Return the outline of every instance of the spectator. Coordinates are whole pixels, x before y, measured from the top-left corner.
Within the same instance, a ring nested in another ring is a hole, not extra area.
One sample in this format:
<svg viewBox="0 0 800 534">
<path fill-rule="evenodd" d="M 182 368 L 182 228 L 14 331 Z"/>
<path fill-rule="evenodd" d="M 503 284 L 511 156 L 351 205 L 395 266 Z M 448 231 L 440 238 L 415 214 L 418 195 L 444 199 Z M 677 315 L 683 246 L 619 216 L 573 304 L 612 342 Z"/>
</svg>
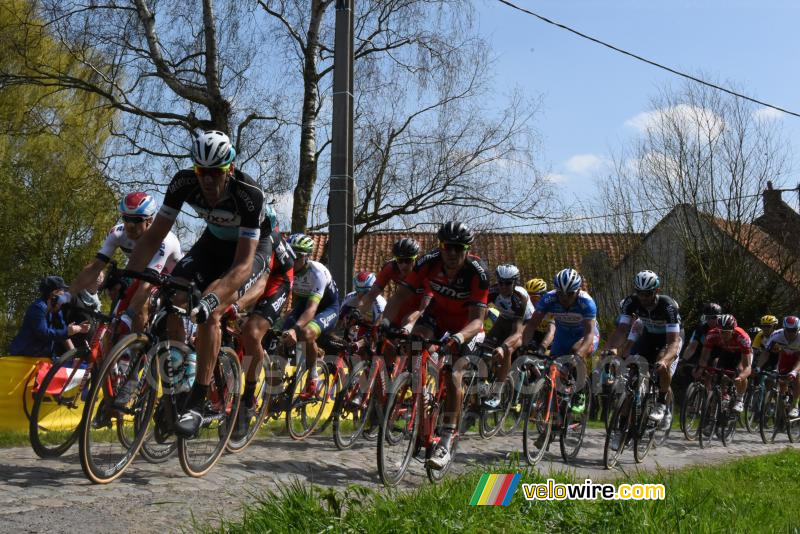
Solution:
<svg viewBox="0 0 800 534">
<path fill-rule="evenodd" d="M 62 303 L 60 298 L 67 286 L 62 278 L 58 276 L 47 276 L 39 283 L 39 298 L 32 303 L 26 311 L 21 328 L 11 343 L 10 348 L 11 355 L 21 355 L 43 357 L 55 357 L 64 342 L 69 343 L 68 338 L 76 334 L 89 332 L 89 323 L 74 324 L 66 324 L 60 309 Z"/>
</svg>

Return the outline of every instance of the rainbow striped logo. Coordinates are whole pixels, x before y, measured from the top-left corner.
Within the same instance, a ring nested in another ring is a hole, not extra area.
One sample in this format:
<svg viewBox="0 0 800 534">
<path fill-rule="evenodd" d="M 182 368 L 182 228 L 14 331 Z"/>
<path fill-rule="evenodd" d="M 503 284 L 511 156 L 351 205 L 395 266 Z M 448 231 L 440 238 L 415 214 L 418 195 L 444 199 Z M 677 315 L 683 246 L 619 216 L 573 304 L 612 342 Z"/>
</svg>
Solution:
<svg viewBox="0 0 800 534">
<path fill-rule="evenodd" d="M 505 474 L 483 474 L 470 501 L 469 505 L 507 505 L 509 504 L 519 482 L 521 475 Z"/>
</svg>

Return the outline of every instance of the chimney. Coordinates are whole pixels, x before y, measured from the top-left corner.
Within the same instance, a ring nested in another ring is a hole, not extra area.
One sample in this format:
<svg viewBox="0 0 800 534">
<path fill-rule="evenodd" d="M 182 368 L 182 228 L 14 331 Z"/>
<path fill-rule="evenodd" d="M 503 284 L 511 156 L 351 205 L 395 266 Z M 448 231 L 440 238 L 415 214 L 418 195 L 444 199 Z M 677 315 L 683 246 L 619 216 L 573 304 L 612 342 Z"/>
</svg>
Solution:
<svg viewBox="0 0 800 534">
<path fill-rule="evenodd" d="M 767 187 L 762 194 L 764 214 L 753 222 L 774 239 L 796 254 L 800 254 L 800 244 L 795 236 L 795 231 L 800 225 L 800 215 L 781 199 L 781 189 L 775 189 L 772 182 L 768 180 Z"/>
<path fill-rule="evenodd" d="M 763 205 L 764 217 L 780 217 L 780 213 L 785 213 L 785 207 L 783 201 L 782 202 L 781 190 L 774 189 L 771 181 L 767 181 L 767 187 L 762 194 L 763 200 Z"/>
</svg>

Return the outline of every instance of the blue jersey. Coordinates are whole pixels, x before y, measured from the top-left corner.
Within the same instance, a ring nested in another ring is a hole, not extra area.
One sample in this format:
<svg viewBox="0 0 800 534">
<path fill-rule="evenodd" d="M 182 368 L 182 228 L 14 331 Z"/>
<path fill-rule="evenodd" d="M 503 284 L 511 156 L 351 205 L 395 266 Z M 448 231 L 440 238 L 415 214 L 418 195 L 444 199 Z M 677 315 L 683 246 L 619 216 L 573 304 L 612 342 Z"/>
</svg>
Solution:
<svg viewBox="0 0 800 534">
<path fill-rule="evenodd" d="M 552 290 L 545 294 L 536 306 L 536 311 L 539 312 L 552 314 L 556 327 L 556 335 L 562 334 L 572 337 L 576 336 L 581 337 L 584 331 L 583 320 L 596 319 L 597 312 L 597 308 L 595 303 L 591 296 L 585 291 L 580 291 L 577 299 L 574 304 L 567 309 L 561 305 L 556 295 L 556 291 Z"/>
</svg>

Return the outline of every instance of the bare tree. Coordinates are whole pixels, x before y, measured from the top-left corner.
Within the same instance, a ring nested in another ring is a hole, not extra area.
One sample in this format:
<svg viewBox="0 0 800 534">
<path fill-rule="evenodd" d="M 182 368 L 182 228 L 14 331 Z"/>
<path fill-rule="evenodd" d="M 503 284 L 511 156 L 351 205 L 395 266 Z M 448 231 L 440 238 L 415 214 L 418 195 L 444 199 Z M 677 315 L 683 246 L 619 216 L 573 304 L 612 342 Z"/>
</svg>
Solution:
<svg viewBox="0 0 800 534">
<path fill-rule="evenodd" d="M 615 175 L 600 182 L 601 212 L 610 215 L 602 221 L 604 229 L 632 232 L 654 231 L 669 237 L 648 239 L 636 257 L 637 269 L 661 265 L 673 295 L 686 302 L 684 308 L 693 319 L 699 303 L 705 300 L 718 300 L 729 310 L 747 319 L 785 301 L 782 294 L 787 274 L 796 267 L 797 258 L 779 251 L 773 238 L 755 223 L 761 212 L 761 197 L 769 181 L 781 182 L 787 170 L 787 154 L 778 123 L 767 118 L 748 102 L 727 96 L 703 86 L 687 84 L 678 89 L 667 88 L 651 103 L 651 111 L 640 116 L 642 133 L 633 145 L 615 158 Z M 628 279 L 622 279 L 619 295 L 630 289 Z M 777 276 L 764 276 L 766 264 Z M 656 226 L 662 219 L 666 229 Z"/>
</svg>

